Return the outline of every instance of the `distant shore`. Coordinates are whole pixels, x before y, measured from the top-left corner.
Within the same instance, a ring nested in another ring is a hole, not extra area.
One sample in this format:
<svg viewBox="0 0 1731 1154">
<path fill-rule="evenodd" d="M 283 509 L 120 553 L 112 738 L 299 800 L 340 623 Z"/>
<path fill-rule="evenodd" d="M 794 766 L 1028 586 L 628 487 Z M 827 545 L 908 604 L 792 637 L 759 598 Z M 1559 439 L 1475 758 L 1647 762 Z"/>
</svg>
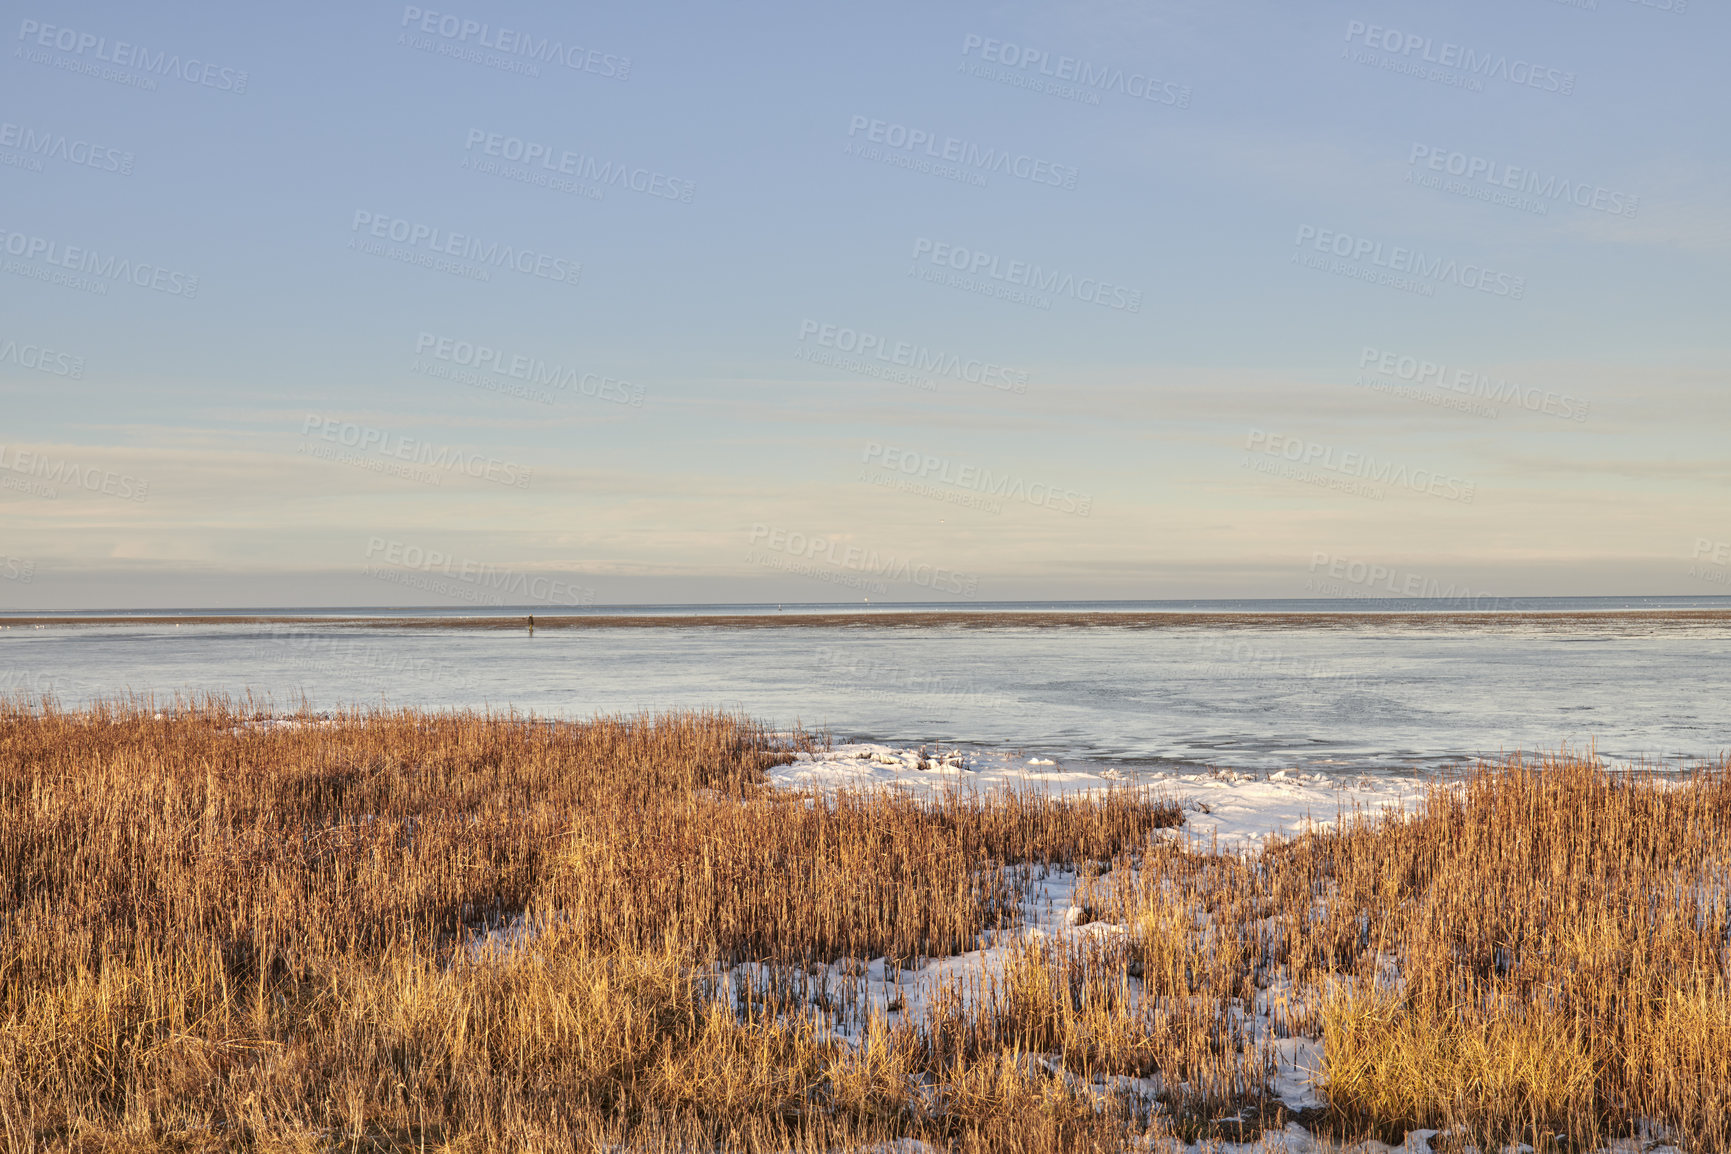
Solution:
<svg viewBox="0 0 1731 1154">
<path fill-rule="evenodd" d="M 939 628 L 1003 629 L 1106 628 L 1149 630 L 1176 628 L 1338 629 L 1372 627 L 1446 629 L 1491 625 L 1638 626 L 1661 630 L 1706 625 L 1731 626 L 1731 609 L 1626 610 L 1320 611 L 1215 612 L 934 610 L 930 611 L 784 612 L 741 614 L 633 613 L 533 614 L 534 629 L 723 628 L 860 628 L 864 629 Z M 211 613 L 194 615 L 50 614 L 0 615 L 0 627 L 223 625 L 335 626 L 382 629 L 526 630 L 531 615 L 423 616 Z"/>
</svg>

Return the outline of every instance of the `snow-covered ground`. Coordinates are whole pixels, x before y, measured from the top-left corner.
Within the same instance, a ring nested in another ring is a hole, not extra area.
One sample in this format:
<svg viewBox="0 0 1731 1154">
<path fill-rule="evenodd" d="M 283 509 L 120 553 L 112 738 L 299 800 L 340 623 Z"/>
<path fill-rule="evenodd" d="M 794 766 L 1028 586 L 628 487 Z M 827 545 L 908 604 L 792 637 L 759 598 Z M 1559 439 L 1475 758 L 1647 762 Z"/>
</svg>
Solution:
<svg viewBox="0 0 1731 1154">
<path fill-rule="evenodd" d="M 1252 1143 L 1208 1142 L 1187 1144 L 1174 1140 L 1148 1145 L 1147 1149 L 1164 1154 L 1334 1154 L 1344 1149 L 1333 1143 L 1318 1140 L 1297 1122 L 1291 1122 L 1281 1131 L 1268 1131 Z M 1434 1128 L 1408 1131 L 1401 1145 L 1391 1147 L 1375 1140 L 1366 1140 L 1344 1148 L 1345 1154 L 1432 1154 L 1439 1148 L 1431 1143 L 1440 1136 Z M 1595 1154 L 1684 1154 L 1678 1147 L 1653 1141 L 1642 1142 L 1622 1140 Z M 1503 1154 L 1532 1154 L 1531 1146 L 1507 1147 Z M 1473 1151 L 1475 1147 L 1466 1144 L 1464 1150 Z M 1458 1149 L 1462 1147 L 1452 1145 L 1445 1148 Z"/>
<path fill-rule="evenodd" d="M 778 787 L 820 791 L 885 788 L 931 798 L 953 791 L 1034 790 L 1069 797 L 1123 788 L 1145 789 L 1179 804 L 1187 820 L 1175 837 L 1199 851 L 1255 851 L 1271 834 L 1292 835 L 1310 826 L 1328 826 L 1351 813 L 1410 812 L 1422 801 L 1430 779 L 1414 774 L 1337 775 L 1289 770 L 1269 772 L 1130 770 L 1004 752 L 852 743 L 809 754 L 769 772 Z M 1034 943 L 1058 947 L 1103 944 L 1128 936 L 1128 926 L 1085 919 L 1077 889 L 1088 886 L 1073 869 L 1024 869 L 1020 915 L 1010 927 L 986 931 L 977 949 L 907 970 L 878 959 L 844 959 L 808 976 L 831 1009 L 827 1015 L 834 1036 L 855 1043 L 874 1012 L 893 1022 L 917 1021 L 946 987 L 970 999 L 1001 978 L 1013 949 Z M 1312 1037 L 1280 1037 L 1274 1027 L 1280 1001 L 1299 995 L 1278 981 L 1247 1007 L 1247 1025 L 1276 1058 L 1276 1074 L 1268 1089 L 1292 1110 L 1326 1106 L 1322 1041 Z M 1160 1154 L 1321 1154 L 1340 1149 L 1293 1122 L 1250 1143 L 1167 1141 L 1147 1148 Z M 1437 1130 L 1416 1130 L 1395 1147 L 1372 1141 L 1353 1145 L 1353 1154 L 1431 1154 Z M 1154 1100 L 1161 1090 L 1157 1079 L 1120 1077 L 1098 1080 L 1091 1089 Z M 776 982 L 771 969 L 749 963 L 734 967 L 723 979 L 735 995 Z M 1682 1154 L 1655 1141 L 1618 1143 L 1605 1154 Z M 1053 1076 L 1078 1082 L 1050 1055 L 1030 1057 Z M 874 1149 L 921 1154 L 933 1148 L 910 1141 Z M 1390 981 L 1398 980 L 1395 959 L 1388 958 Z M 1093 883 L 1106 893 L 1110 876 Z"/>
<path fill-rule="evenodd" d="M 1288 771 L 1257 774 L 1226 770 L 1189 772 L 1126 770 L 995 751 L 898 748 L 874 743 L 849 743 L 816 753 L 800 753 L 795 761 L 769 771 L 772 782 L 779 787 L 831 792 L 841 789 L 894 789 L 930 799 L 954 791 L 985 794 L 1000 789 L 1078 796 L 1114 789 L 1141 789 L 1181 805 L 1187 822 L 1174 836 L 1201 850 L 1253 849 L 1272 833 L 1293 834 L 1311 824 L 1327 826 L 1351 811 L 1410 810 L 1424 795 L 1424 780 L 1415 776 L 1343 777 Z M 1086 920 L 1077 889 L 1086 885 L 1073 869 L 1021 870 L 1021 914 L 1010 927 L 986 931 L 977 949 L 908 970 L 882 960 L 842 959 L 811 978 L 830 1006 L 835 1036 L 854 1041 L 874 1012 L 893 1022 L 920 1020 L 941 989 L 952 989 L 968 1000 L 1000 981 L 1012 951 L 1031 944 L 1065 947 L 1110 943 L 1131 933 L 1126 925 Z M 1265 996 L 1251 1010 L 1251 1028 L 1274 1049 L 1279 1069 L 1270 1090 L 1292 1109 L 1323 1106 L 1321 1044 L 1312 1038 L 1275 1038 L 1272 1007 Z M 777 981 L 769 969 L 748 963 L 734 968 L 727 977 L 735 993 Z M 1161 1090 L 1156 1080 L 1116 1078 L 1095 1088 L 1154 1098 Z M 1307 1149 L 1308 1134 L 1295 1130 L 1270 1137 L 1287 1145 L 1269 1148 Z M 1111 883 L 1108 876 L 1093 883 L 1104 894 Z M 1403 1154 L 1425 1150 L 1422 1137 Z M 1057 1076 L 1065 1076 L 1049 1058 L 1044 1062 Z"/>
<path fill-rule="evenodd" d="M 1051 758 L 970 749 L 902 748 L 872 743 L 850 743 L 815 753 L 799 753 L 798 760 L 768 771 L 773 785 L 818 790 L 891 788 L 929 797 L 952 791 L 985 793 L 995 789 L 1037 790 L 1058 795 L 1086 794 L 1116 788 L 1146 789 L 1181 804 L 1186 814 L 1182 836 L 1203 848 L 1216 844 L 1221 850 L 1255 848 L 1271 833 L 1296 834 L 1310 824 L 1326 826 L 1355 809 L 1372 813 L 1387 808 L 1410 810 L 1422 799 L 1427 780 L 1414 774 L 1339 775 L 1291 770 L 1257 773 L 1222 769 L 1188 772 L 1120 768 L 1092 763 L 1065 764 Z"/>
<path fill-rule="evenodd" d="M 812 973 L 807 988 L 819 1003 L 831 1007 L 825 1018 L 834 1037 L 856 1043 L 874 1014 L 893 1024 L 920 1022 L 942 990 L 970 1005 L 1000 982 L 1013 951 L 1031 945 L 1061 950 L 1127 941 L 1131 929 L 1124 924 L 1085 920 L 1083 890 L 1105 895 L 1113 884 L 1111 874 L 1086 882 L 1070 868 L 1044 869 L 1036 866 L 1020 870 L 1021 905 L 1014 925 L 985 931 L 979 948 L 953 956 L 930 959 L 916 969 L 902 969 L 885 959 L 842 959 Z M 1276 1038 L 1273 1022 L 1283 990 L 1272 988 L 1259 996 L 1248 1023 L 1259 1040 L 1272 1045 L 1279 1066 L 1271 1091 L 1294 1110 L 1325 1105 L 1320 1086 L 1322 1048 L 1313 1038 Z M 733 997 L 768 988 L 786 979 L 772 967 L 747 962 L 729 969 L 725 978 Z M 1141 1096 L 1151 1103 L 1162 1089 L 1157 1079 L 1117 1077 L 1095 1088 Z M 1132 1006 L 1138 999 L 1140 980 L 1130 978 Z M 1050 1072 L 1061 1075 L 1054 1058 L 1044 1060 Z"/>
</svg>

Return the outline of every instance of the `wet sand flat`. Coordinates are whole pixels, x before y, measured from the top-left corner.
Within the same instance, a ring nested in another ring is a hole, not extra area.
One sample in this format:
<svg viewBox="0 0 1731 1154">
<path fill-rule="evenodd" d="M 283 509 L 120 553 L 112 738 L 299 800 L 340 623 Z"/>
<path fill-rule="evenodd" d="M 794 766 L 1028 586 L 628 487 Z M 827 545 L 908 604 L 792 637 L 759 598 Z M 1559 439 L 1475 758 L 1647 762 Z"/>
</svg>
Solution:
<svg viewBox="0 0 1731 1154">
<path fill-rule="evenodd" d="M 1731 610 L 1711 609 L 1638 610 L 1319 612 L 976 611 L 950 610 L 840 613 L 678 614 L 597 614 L 533 615 L 535 629 L 762 629 L 817 628 L 902 629 L 914 628 L 1043 629 L 1105 628 L 1143 630 L 1178 628 L 1324 629 L 1389 629 L 1448 630 L 1537 626 L 1571 628 L 1581 627 L 1665 631 L 1731 626 Z M 32 615 L 0 616 L 0 627 L 221 625 L 314 625 L 382 629 L 519 630 L 527 627 L 529 615 L 423 616 L 221 614 L 184 615 Z"/>
</svg>

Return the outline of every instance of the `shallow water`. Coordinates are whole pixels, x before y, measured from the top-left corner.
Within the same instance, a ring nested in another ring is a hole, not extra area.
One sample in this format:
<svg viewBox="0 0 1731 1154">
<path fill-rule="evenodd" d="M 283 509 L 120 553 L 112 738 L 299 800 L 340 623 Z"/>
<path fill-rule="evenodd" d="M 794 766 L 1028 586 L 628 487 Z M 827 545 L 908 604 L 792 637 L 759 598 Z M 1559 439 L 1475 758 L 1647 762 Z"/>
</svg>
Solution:
<svg viewBox="0 0 1731 1154">
<path fill-rule="evenodd" d="M 680 707 L 736 708 L 777 725 L 824 726 L 841 737 L 905 744 L 936 742 L 1127 765 L 1318 769 L 1346 773 L 1397 767 L 1433 768 L 1483 755 L 1593 745 L 1611 760 L 1688 761 L 1731 750 L 1731 625 L 1679 616 L 1664 628 L 1609 614 L 1590 622 L 1483 621 L 1428 628 L 1372 623 L 1327 629 L 1294 628 L 1276 616 L 1265 626 L 1077 629 L 914 627 L 752 629 L 684 626 L 523 631 L 302 625 L 65 626 L 0 628 L 0 691 L 51 692 L 68 706 L 123 693 L 253 692 L 280 707 L 366 705 L 511 708 L 559 718 Z"/>
</svg>

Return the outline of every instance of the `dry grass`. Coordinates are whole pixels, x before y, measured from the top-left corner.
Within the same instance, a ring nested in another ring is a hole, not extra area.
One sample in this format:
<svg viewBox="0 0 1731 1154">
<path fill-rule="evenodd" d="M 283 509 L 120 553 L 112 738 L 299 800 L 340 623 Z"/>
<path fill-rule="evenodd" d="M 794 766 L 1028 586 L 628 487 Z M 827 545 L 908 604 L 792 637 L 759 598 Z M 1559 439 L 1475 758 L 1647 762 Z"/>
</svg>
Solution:
<svg viewBox="0 0 1731 1154">
<path fill-rule="evenodd" d="M 1409 824 L 1381 823 L 1350 836 L 1291 846 L 1296 869 L 1333 880 L 1331 904 L 1365 918 L 1355 958 L 1334 961 L 1360 979 L 1324 1004 L 1333 1100 L 1340 1107 L 1373 1116 L 1399 1114 L 1491 1135 L 1606 1135 L 1641 1117 L 1665 1120 L 1703 1149 L 1731 1149 L 1731 779 L 1723 768 L 1685 783 L 1611 777 L 1567 757 L 1475 777 L 1456 792 L 1434 794 L 1421 819 Z M 1377 951 L 1400 958 L 1401 986 L 1378 992 L 1368 978 Z"/>
<path fill-rule="evenodd" d="M 1332 1106 L 1303 1120 L 1347 1139 L 1429 1125 L 1479 1140 L 1588 1149 L 1647 1117 L 1701 1151 L 1731 1151 L 1731 772 L 1724 764 L 1683 781 L 1609 775 L 1577 759 L 1492 769 L 1438 790 L 1412 819 L 1363 818 L 1244 857 L 1194 852 L 1173 842 L 1174 809 L 1129 792 L 1069 803 L 1021 795 L 917 803 L 885 794 L 824 799 L 766 788 L 763 771 L 815 737 L 774 738 L 737 717 L 691 714 L 554 726 L 515 717 L 375 712 L 265 726 L 246 708 L 215 700 L 158 714 L 137 702 L 72 713 L 18 702 L 0 708 L 0 1137 L 7 1150 L 485 1150 L 506 1149 L 835 1149 L 903 1135 L 965 1150 L 1118 1150 L 1139 1134 L 1219 1135 L 1286 1117 L 1267 1089 L 1284 1035 L 1323 1036 Z M 981 983 L 938 990 L 924 1015 L 862 1014 L 859 990 L 819 966 L 847 958 L 905 965 L 975 948 L 982 932 L 1012 920 L 1027 871 L 1061 866 L 1096 875 L 1086 902 L 1107 926 L 1089 938 L 1025 943 Z M 476 949 L 482 931 L 504 925 L 533 931 L 517 948 Z M 1114 1090 L 1113 1077 L 1149 1078 L 1154 1104 Z M 754 961 L 752 982 L 726 980 L 740 961 Z M 838 1039 L 837 1020 L 857 1026 L 857 1044 Z"/>
<path fill-rule="evenodd" d="M 1232 1096 L 1235 1067 L 1254 1086 L 1258 1062 L 1269 1069 L 1272 1039 L 1296 1033 L 1324 1039 L 1330 1116 L 1312 1120 L 1343 1134 L 1379 1133 L 1396 1142 L 1405 1128 L 1435 1127 L 1493 1149 L 1508 1141 L 1579 1150 L 1638 1135 L 1637 1120 L 1657 1122 L 1693 1150 L 1731 1151 L 1731 768 L 1723 764 L 1685 776 L 1604 772 L 1586 757 L 1564 756 L 1477 769 L 1460 782 L 1436 783 L 1416 815 L 1351 816 L 1336 828 L 1268 846 L 1258 857 L 1211 857 L 1159 847 L 1113 877 L 1098 900 L 1129 927 L 1128 964 L 1144 976 L 1148 998 L 1115 1037 L 1188 1014 L 1191 1053 L 1199 1031 L 1230 1060 L 1196 1063 L 1192 1089 L 1217 1102 Z M 1223 1007 L 1262 1008 L 1262 1045 L 1219 1015 Z"/>
<path fill-rule="evenodd" d="M 998 1109 L 1043 1087 L 965 1068 L 966 1097 L 928 1109 L 913 1078 L 923 1059 L 905 1031 L 854 1051 L 808 1020 L 717 995 L 716 964 L 761 958 L 793 968 L 845 957 L 918 959 L 966 948 L 1008 908 L 1003 866 L 1120 854 L 1178 818 L 1172 808 L 1123 795 L 1070 805 L 954 797 L 930 807 L 887 796 L 820 801 L 763 787 L 763 771 L 810 737 L 778 742 L 737 717 L 681 715 L 553 727 L 510 717 L 378 713 L 264 726 L 242 709 L 212 701 L 159 716 L 135 703 L 77 713 L 13 703 L 0 717 L 0 1121 L 8 1149 L 114 1147 L 585 1148 L 595 1135 L 628 1133 L 641 1142 L 823 1146 L 840 1137 L 919 1133 L 1001 1148 L 1007 1125 L 1035 1148 L 1103 1125 L 1087 1101 L 1061 1096 L 1031 1115 Z M 518 916 L 537 929 L 533 948 L 470 956 L 476 932 Z"/>
</svg>

